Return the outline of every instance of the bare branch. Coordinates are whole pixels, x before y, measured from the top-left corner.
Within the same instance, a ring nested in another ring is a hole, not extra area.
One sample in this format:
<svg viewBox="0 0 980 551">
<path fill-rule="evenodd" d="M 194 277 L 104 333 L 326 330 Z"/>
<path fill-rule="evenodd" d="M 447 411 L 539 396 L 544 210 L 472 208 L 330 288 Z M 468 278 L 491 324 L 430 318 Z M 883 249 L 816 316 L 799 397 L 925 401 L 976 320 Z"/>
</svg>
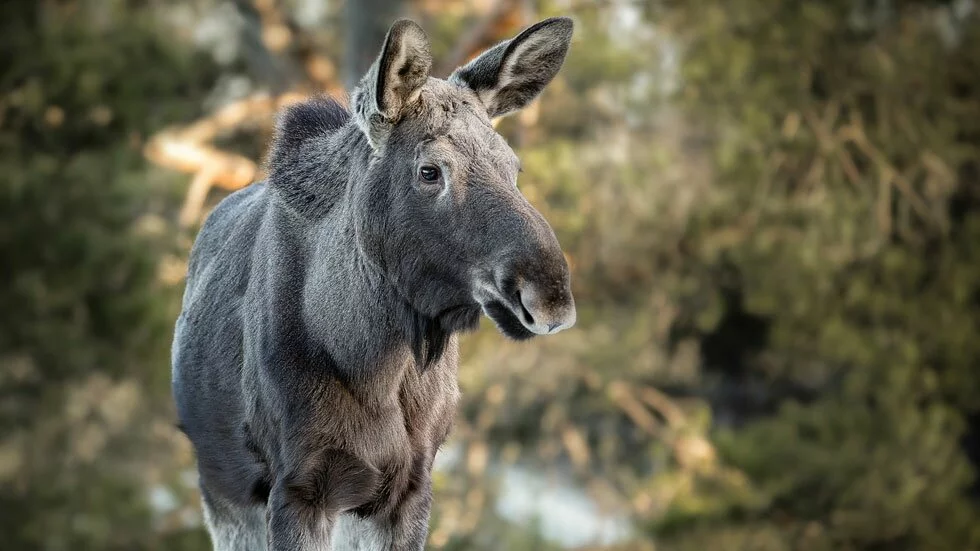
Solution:
<svg viewBox="0 0 980 551">
<path fill-rule="evenodd" d="M 208 192 L 215 185 L 227 190 L 236 190 L 244 187 L 262 175 L 258 163 L 240 154 L 223 151 L 209 144 L 221 134 L 251 122 L 261 121 L 270 124 L 277 110 L 304 97 L 298 94 L 284 94 L 276 97 L 258 95 L 230 104 L 211 115 L 183 128 L 171 128 L 160 132 L 149 139 L 143 150 L 144 156 L 152 163 L 173 170 L 195 175 L 180 215 L 180 224 L 189 225 L 197 221 Z"/>
</svg>

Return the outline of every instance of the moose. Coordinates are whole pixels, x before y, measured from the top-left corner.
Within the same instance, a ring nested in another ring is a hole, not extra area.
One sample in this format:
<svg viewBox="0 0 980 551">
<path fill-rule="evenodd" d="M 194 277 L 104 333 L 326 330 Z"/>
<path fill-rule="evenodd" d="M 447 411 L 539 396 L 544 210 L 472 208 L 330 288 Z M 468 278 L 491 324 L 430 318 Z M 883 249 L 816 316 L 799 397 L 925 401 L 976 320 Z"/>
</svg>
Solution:
<svg viewBox="0 0 980 551">
<path fill-rule="evenodd" d="M 553 230 L 517 189 L 520 161 L 490 121 L 527 106 L 557 74 L 569 49 L 573 26 L 569 18 L 547 18 L 479 55 L 443 80 L 430 76 L 432 61 L 427 35 L 414 21 L 398 20 L 388 31 L 379 56 L 350 95 L 349 109 L 331 98 L 313 98 L 286 108 L 279 116 L 267 160 L 267 178 L 225 197 L 207 217 L 192 248 L 183 300 L 172 346 L 172 387 L 180 426 L 196 451 L 205 522 L 216 551 L 422 550 L 427 539 L 433 457 L 450 432 L 458 399 L 458 334 L 476 328 L 483 312 L 506 337 L 519 340 L 555 333 L 576 323 L 568 265 Z"/>
</svg>

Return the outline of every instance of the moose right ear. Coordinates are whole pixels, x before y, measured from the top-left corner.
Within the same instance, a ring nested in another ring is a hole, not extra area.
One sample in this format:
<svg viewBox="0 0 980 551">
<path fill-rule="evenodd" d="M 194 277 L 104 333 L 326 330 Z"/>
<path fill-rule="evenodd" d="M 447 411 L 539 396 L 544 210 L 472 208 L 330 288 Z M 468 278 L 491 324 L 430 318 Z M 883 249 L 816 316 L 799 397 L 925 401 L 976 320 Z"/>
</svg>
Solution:
<svg viewBox="0 0 980 551">
<path fill-rule="evenodd" d="M 468 87 L 473 90 L 484 104 L 490 117 L 498 117 L 523 108 L 531 102 L 556 75 L 563 63 L 570 45 L 573 29 L 572 19 L 565 17 L 554 17 L 542 21 L 528 28 L 512 39 L 498 44 L 467 64 L 455 70 L 449 77 L 450 81 Z"/>
<path fill-rule="evenodd" d="M 411 20 L 404 19 L 395 22 L 388 32 L 381 52 L 353 93 L 352 102 L 356 122 L 367 136 L 372 146 L 377 150 L 382 146 L 391 127 L 409 107 L 418 101 L 421 88 L 428 78 L 432 63 L 428 38 L 422 28 Z"/>
</svg>

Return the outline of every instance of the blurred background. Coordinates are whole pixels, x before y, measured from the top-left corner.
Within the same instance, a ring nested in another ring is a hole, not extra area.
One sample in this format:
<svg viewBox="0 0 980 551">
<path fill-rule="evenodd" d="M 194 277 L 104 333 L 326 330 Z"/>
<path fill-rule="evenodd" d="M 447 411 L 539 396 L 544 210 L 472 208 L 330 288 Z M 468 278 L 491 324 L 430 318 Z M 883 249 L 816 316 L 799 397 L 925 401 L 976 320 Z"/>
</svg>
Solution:
<svg viewBox="0 0 980 551">
<path fill-rule="evenodd" d="M 554 226 L 571 264 L 580 323 L 571 331 L 521 344 L 508 342 L 487 322 L 461 342 L 463 402 L 453 435 L 438 457 L 430 548 L 449 550 L 862 550 L 980 550 L 980 6 L 972 0 L 361 0 L 6 0 L 0 6 L 0 531 L 3 550 L 206 550 L 192 449 L 177 430 L 170 395 L 169 348 L 190 246 L 203 217 L 222 197 L 260 178 L 276 110 L 313 93 L 343 94 L 378 52 L 385 30 L 396 16 L 411 16 L 428 30 L 441 78 L 484 48 L 549 15 L 571 15 L 578 24 L 571 51 L 560 75 L 531 108 L 496 125 L 523 159 L 522 191 Z"/>
</svg>

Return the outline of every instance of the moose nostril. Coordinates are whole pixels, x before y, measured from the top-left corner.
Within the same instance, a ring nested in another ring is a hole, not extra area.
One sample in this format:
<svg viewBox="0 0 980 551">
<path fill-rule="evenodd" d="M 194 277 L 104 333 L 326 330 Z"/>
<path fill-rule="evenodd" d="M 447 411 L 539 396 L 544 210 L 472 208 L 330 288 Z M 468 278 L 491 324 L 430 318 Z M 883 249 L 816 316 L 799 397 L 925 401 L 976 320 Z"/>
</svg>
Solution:
<svg viewBox="0 0 980 551">
<path fill-rule="evenodd" d="M 523 298 L 519 290 L 518 290 L 516 294 L 517 303 L 520 305 L 521 311 L 525 322 L 530 325 L 534 325 L 534 318 L 529 309 L 525 306 Z"/>
</svg>

